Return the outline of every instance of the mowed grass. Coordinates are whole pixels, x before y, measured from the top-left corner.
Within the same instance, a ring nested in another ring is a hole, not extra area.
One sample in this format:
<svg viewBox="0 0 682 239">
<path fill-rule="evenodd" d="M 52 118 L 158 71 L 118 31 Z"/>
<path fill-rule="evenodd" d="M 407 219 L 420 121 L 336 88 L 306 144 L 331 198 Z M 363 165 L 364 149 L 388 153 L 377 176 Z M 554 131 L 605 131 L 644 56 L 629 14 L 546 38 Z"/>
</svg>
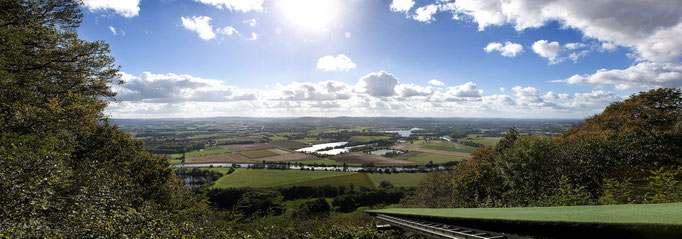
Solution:
<svg viewBox="0 0 682 239">
<path fill-rule="evenodd" d="M 213 187 L 218 188 L 241 187 L 277 187 L 282 185 L 299 183 L 318 179 L 339 176 L 358 174 L 354 172 L 321 171 L 281 170 L 253 169 L 240 168 L 235 170 L 232 174 L 226 175 L 218 179 Z"/>
<path fill-rule="evenodd" d="M 277 187 L 305 186 L 323 186 L 327 185 L 338 186 L 344 186 L 348 187 L 352 184 L 356 190 L 360 187 L 364 187 L 372 189 L 376 188 L 375 185 L 376 185 L 367 173 L 351 173 L 353 174 L 337 176 L 321 178 L 307 181 L 297 182 L 281 185 Z"/>
<path fill-rule="evenodd" d="M 316 138 L 315 138 L 305 137 L 307 138 L 299 139 L 291 140 L 294 141 L 304 143 L 314 143 L 320 141 Z"/>
<path fill-rule="evenodd" d="M 471 153 L 475 150 L 471 149 L 457 149 L 453 147 L 446 147 L 430 145 L 423 145 L 425 146 L 421 146 L 421 148 L 437 150 L 450 151 L 466 153 Z"/>
<path fill-rule="evenodd" d="M 210 148 L 198 150 L 187 152 L 185 154 L 185 158 L 192 158 L 204 156 L 216 155 L 228 153 L 232 153 L 232 151 L 228 149 L 220 147 L 210 147 Z M 174 159 L 178 159 L 183 155 L 181 154 L 171 154 L 171 158 Z"/>
<path fill-rule="evenodd" d="M 427 173 L 398 173 L 386 174 L 372 173 L 374 174 L 369 174 L 370 178 L 374 183 L 377 188 L 382 181 L 388 181 L 396 187 L 412 187 L 416 186 L 418 182 L 422 180 Z"/>
<path fill-rule="evenodd" d="M 483 144 L 484 145 L 487 147 L 491 147 L 496 145 L 502 138 L 503 137 L 477 137 L 473 138 L 469 138 L 459 139 L 459 141 L 466 141 Z"/>
<path fill-rule="evenodd" d="M 279 155 L 279 154 L 274 152 L 267 149 L 265 149 L 261 150 L 243 151 L 242 151 L 238 153 L 248 158 L 253 159 L 261 158 L 266 157 Z"/>
<path fill-rule="evenodd" d="M 446 155 L 430 153 L 420 153 L 416 155 L 411 157 L 394 157 L 397 159 L 405 160 L 415 162 L 420 165 L 424 165 L 430 163 L 428 162 L 432 162 L 435 164 L 442 164 L 447 162 L 456 161 L 460 161 L 464 159 L 467 159 L 467 157 L 458 156 L 454 155 Z"/>
<path fill-rule="evenodd" d="M 479 219 L 494 220 L 529 221 L 538 222 L 564 222 L 587 223 L 640 224 L 657 224 L 682 225 L 682 203 L 666 203 L 662 204 L 636 204 L 614 205 L 579 206 L 549 207 L 501 208 L 454 208 L 442 209 L 420 208 L 401 208 L 374 210 L 369 210 L 369 212 L 434 217 Z"/>
</svg>

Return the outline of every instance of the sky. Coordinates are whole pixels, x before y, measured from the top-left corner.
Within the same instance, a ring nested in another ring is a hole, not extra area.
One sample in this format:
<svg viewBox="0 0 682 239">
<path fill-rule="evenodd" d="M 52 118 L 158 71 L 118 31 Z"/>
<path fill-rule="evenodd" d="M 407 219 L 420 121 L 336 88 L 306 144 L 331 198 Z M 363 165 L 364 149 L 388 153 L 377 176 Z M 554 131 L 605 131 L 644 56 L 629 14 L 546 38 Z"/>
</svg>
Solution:
<svg viewBox="0 0 682 239">
<path fill-rule="evenodd" d="M 120 70 L 121 85 L 111 85 L 117 100 L 109 104 L 105 113 L 114 118 L 186 118 L 232 116 L 264 117 L 339 116 L 547 118 L 584 118 L 601 112 L 609 103 L 626 99 L 635 93 L 661 87 L 682 88 L 682 1 L 658 0 L 392 0 L 83 0 L 84 19 L 77 32 L 85 40 L 107 42 Z"/>
</svg>

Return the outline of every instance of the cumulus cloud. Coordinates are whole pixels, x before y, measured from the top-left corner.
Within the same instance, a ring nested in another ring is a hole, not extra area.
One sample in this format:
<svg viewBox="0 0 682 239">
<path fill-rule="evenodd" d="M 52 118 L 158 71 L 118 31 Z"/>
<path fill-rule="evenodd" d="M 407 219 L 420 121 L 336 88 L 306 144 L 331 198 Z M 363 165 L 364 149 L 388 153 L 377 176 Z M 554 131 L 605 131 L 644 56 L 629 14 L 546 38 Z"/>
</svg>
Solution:
<svg viewBox="0 0 682 239">
<path fill-rule="evenodd" d="M 647 89 L 651 88 L 666 87 L 678 88 L 682 87 L 682 64 L 642 62 L 626 69 L 618 70 L 612 70 L 602 69 L 593 74 L 578 75 L 574 75 L 567 79 L 554 81 L 551 82 L 563 82 L 571 84 L 583 84 L 597 86 L 608 85 L 612 85 L 618 90 Z"/>
<path fill-rule="evenodd" d="M 548 91 L 543 97 L 547 99 L 560 100 L 567 100 L 571 98 L 569 94 L 564 93 L 560 93 L 558 94 L 551 91 Z"/>
<path fill-rule="evenodd" d="M 228 26 L 220 28 L 218 28 L 216 29 L 216 33 L 217 33 L 230 36 L 234 34 L 239 35 L 241 35 L 238 30 L 237 31 L 234 27 Z"/>
<path fill-rule="evenodd" d="M 530 28 L 536 28 L 541 27 L 552 21 L 557 21 L 565 27 L 575 29 L 583 33 L 585 37 L 633 49 L 640 60 L 654 61 L 659 62 L 664 61 L 668 62 L 677 61 L 682 54 L 682 41 L 677 40 L 682 33 L 682 1 L 657 0 L 647 1 L 569 0 L 550 0 L 546 1 L 528 0 L 510 0 L 506 1 L 492 0 L 456 0 L 440 4 L 446 8 L 453 14 L 453 19 L 469 19 L 478 24 L 478 28 L 482 31 L 491 26 L 498 26 L 511 23 L 518 32 Z"/>
<path fill-rule="evenodd" d="M 415 2 L 412 0 L 393 0 L 390 5 L 390 10 L 394 12 L 402 12 L 406 13 L 414 6 Z"/>
<path fill-rule="evenodd" d="M 392 74 L 382 70 L 379 72 L 374 72 L 361 77 L 357 85 L 362 92 L 366 93 L 371 96 L 378 97 L 385 97 L 394 96 L 396 93 L 395 88 L 398 84 L 398 79 Z"/>
<path fill-rule="evenodd" d="M 244 12 L 245 13 L 251 11 L 263 12 L 263 0 L 194 0 L 198 2 L 214 6 L 219 9 L 223 10 L 224 9 Z"/>
<path fill-rule="evenodd" d="M 420 7 L 415 10 L 415 14 L 413 15 L 413 19 L 414 19 L 421 22 L 429 23 L 434 20 L 433 16 L 438 10 L 438 5 L 432 4 L 421 7 Z"/>
<path fill-rule="evenodd" d="M 477 85 L 472 82 L 468 82 L 461 85 L 449 87 L 448 86 L 444 92 L 435 92 L 430 100 L 433 101 L 455 102 L 466 101 L 476 101 L 480 100 L 483 95 L 483 91 L 477 89 Z"/>
<path fill-rule="evenodd" d="M 549 42 L 546 40 L 537 40 L 532 46 L 533 51 L 537 54 L 544 58 L 548 59 L 550 65 L 559 63 L 563 60 L 559 56 L 560 52 L 561 54 L 562 49 L 559 43 L 555 41 L 553 42 Z"/>
<path fill-rule="evenodd" d="M 344 54 L 340 54 L 336 56 L 325 56 L 320 58 L 317 63 L 317 69 L 325 71 L 348 71 L 352 69 L 356 68 L 356 64 L 352 62 L 353 61 Z"/>
<path fill-rule="evenodd" d="M 255 92 L 243 90 L 233 86 L 226 85 L 221 81 L 208 79 L 204 79 L 187 75 L 165 74 L 153 74 L 148 72 L 144 72 L 138 76 L 122 73 L 121 78 L 125 83 L 121 85 L 112 86 L 112 90 L 117 92 L 117 98 L 123 101 L 159 103 L 168 103 L 193 101 L 210 102 L 219 102 L 249 100 L 255 100 L 257 96 Z"/>
<path fill-rule="evenodd" d="M 489 53 L 493 51 L 498 51 L 503 56 L 513 58 L 518 54 L 522 52 L 524 47 L 520 44 L 507 41 L 504 44 L 496 42 L 492 42 L 487 45 L 484 49 L 485 52 Z"/>
<path fill-rule="evenodd" d="M 345 83 L 336 81 L 324 81 L 315 83 L 311 82 L 294 82 L 288 85 L 277 85 L 281 95 L 274 99 L 282 100 L 301 101 L 313 101 L 346 100 L 352 97 L 352 87 Z"/>
<path fill-rule="evenodd" d="M 428 96 L 433 94 L 433 90 L 432 87 L 428 86 L 421 86 L 413 84 L 398 84 L 395 89 L 398 95 L 398 96 L 403 97 L 410 98 L 408 97 L 423 96 Z"/>
<path fill-rule="evenodd" d="M 124 73 L 120 77 L 125 83 L 121 85 L 112 85 L 112 91 L 117 92 L 119 101 L 111 103 L 106 112 L 115 117 L 207 117 L 233 115 L 248 116 L 412 116 L 455 117 L 459 116 L 480 117 L 583 117 L 599 112 L 609 103 L 624 98 L 614 93 L 602 90 L 569 95 L 550 92 L 543 94 L 540 90 L 533 87 L 512 87 L 512 94 L 500 94 L 486 95 L 472 82 L 450 87 L 437 89 L 430 86 L 402 83 L 393 75 L 383 70 L 361 77 L 355 85 L 337 81 L 305 82 L 294 82 L 284 85 L 280 84 L 274 89 L 248 89 L 230 85 L 223 81 L 170 73 L 164 74 L 143 73 L 137 76 Z M 561 100 L 559 104 L 551 100 Z"/>
<path fill-rule="evenodd" d="M 114 26 L 109 26 L 109 30 L 111 31 L 113 35 L 117 35 L 117 31 L 116 28 L 112 27 Z"/>
<path fill-rule="evenodd" d="M 196 32 L 201 39 L 205 40 L 209 40 L 215 38 L 215 34 L 211 25 L 210 24 L 211 18 L 207 16 L 194 16 L 190 18 L 181 17 L 182 23 L 185 28 L 192 31 Z"/>
<path fill-rule="evenodd" d="M 139 5 L 140 0 L 118 0 L 114 1 L 108 0 L 83 0 L 83 5 L 93 12 L 96 11 L 100 11 L 113 10 L 115 13 L 127 18 L 138 16 L 140 10 Z"/>
<path fill-rule="evenodd" d="M 442 82 L 438 80 L 434 79 L 433 79 L 429 81 L 428 80 L 428 84 L 434 85 L 437 86 L 445 86 L 445 83 Z"/>
</svg>

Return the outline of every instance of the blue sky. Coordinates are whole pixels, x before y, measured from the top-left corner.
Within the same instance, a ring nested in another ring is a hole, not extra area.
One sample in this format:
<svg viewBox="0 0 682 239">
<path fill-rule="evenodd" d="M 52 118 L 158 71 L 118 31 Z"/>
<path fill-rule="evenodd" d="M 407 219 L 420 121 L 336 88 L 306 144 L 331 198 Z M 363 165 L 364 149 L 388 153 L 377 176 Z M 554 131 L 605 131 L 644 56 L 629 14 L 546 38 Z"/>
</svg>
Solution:
<svg viewBox="0 0 682 239">
<path fill-rule="evenodd" d="M 299 0 L 282 1 L 254 0 L 128 0 L 122 1 L 86 0 L 83 9 L 85 16 L 78 31 L 83 39 L 107 41 L 126 84 L 113 87 L 120 101 L 111 103 L 107 111 L 112 117 L 141 118 L 235 116 L 351 116 L 580 118 L 600 112 L 608 103 L 626 98 L 633 93 L 653 88 L 682 86 L 682 44 L 679 40 L 682 36 L 682 3 L 675 1 L 578 1 L 484 0 L 421 1 Z"/>
</svg>

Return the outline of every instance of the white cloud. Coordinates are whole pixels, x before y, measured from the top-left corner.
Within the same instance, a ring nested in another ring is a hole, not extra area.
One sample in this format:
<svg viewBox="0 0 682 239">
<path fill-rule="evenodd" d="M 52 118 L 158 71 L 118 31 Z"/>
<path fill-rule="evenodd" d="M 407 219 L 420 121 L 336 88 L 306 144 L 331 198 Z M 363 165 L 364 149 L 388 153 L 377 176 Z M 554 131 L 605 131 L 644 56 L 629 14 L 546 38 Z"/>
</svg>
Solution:
<svg viewBox="0 0 682 239">
<path fill-rule="evenodd" d="M 556 100 L 566 100 L 571 98 L 569 94 L 563 93 L 561 93 L 557 94 L 551 91 L 549 91 L 542 97 L 544 98 Z"/>
<path fill-rule="evenodd" d="M 445 86 L 445 83 L 442 82 L 438 80 L 434 79 L 430 80 L 429 79 L 428 84 L 429 84 L 437 86 Z"/>
<path fill-rule="evenodd" d="M 210 24 L 211 18 L 207 16 L 194 16 L 190 18 L 181 17 L 182 22 L 183 26 L 187 29 L 198 33 L 198 35 L 201 39 L 208 40 L 213 39 L 215 36 L 212 26 Z"/>
<path fill-rule="evenodd" d="M 237 30 L 233 27 L 229 26 L 225 26 L 227 27 L 224 27 L 216 29 L 216 33 L 217 33 L 230 36 L 234 34 L 239 35 L 241 35 L 238 30 Z"/>
<path fill-rule="evenodd" d="M 421 7 L 420 7 L 415 10 L 415 14 L 413 15 L 413 19 L 414 19 L 421 22 L 429 23 L 434 20 L 432 16 L 438 11 L 438 5 L 432 4 Z"/>
<path fill-rule="evenodd" d="M 613 51 L 619 47 L 615 44 L 607 42 L 603 42 L 600 47 L 600 50 L 605 51 Z"/>
<path fill-rule="evenodd" d="M 517 43 L 513 43 L 508 41 L 504 43 L 504 44 L 496 42 L 492 42 L 487 45 L 484 49 L 485 52 L 489 53 L 493 51 L 499 51 L 502 56 L 514 58 L 515 56 L 523 51 L 523 46 Z"/>
<path fill-rule="evenodd" d="M 518 32 L 525 29 L 541 27 L 552 21 L 557 21 L 565 27 L 575 29 L 583 33 L 585 37 L 633 49 L 636 57 L 642 60 L 661 62 L 676 62 L 682 55 L 682 41 L 678 40 L 682 34 L 682 1 L 659 0 L 641 1 L 577 0 L 508 0 L 504 1 L 496 0 L 455 0 L 444 5 L 453 13 L 453 19 L 470 19 L 477 23 L 480 31 L 490 26 L 497 26 L 505 24 L 512 24 Z"/>
<path fill-rule="evenodd" d="M 413 84 L 400 84 L 395 87 L 395 90 L 400 97 L 406 97 L 406 98 L 418 96 L 427 96 L 432 95 L 434 91 L 433 91 L 432 87 L 428 86 L 421 86 Z"/>
<path fill-rule="evenodd" d="M 570 59 L 575 63 L 577 63 L 579 58 L 584 56 L 588 54 L 591 51 L 587 50 L 583 50 L 579 52 L 573 52 L 569 54 L 569 59 Z"/>
<path fill-rule="evenodd" d="M 555 41 L 553 42 L 549 42 L 546 40 L 537 40 L 532 46 L 533 51 L 542 57 L 548 59 L 550 65 L 559 63 L 563 60 L 558 56 L 561 53 L 562 49 L 559 43 Z"/>
<path fill-rule="evenodd" d="M 138 16 L 140 10 L 139 5 L 140 0 L 114 0 L 116 1 L 108 0 L 83 0 L 84 6 L 88 8 L 91 12 L 98 11 L 112 10 L 116 13 L 124 17 L 129 18 L 133 17 Z"/>
<path fill-rule="evenodd" d="M 477 85 L 472 82 L 468 82 L 461 85 L 449 87 L 448 86 L 444 92 L 439 91 L 434 93 L 433 97 L 431 97 L 430 101 L 451 102 L 472 101 L 476 101 L 480 100 L 483 95 L 483 91 L 477 89 Z"/>
<path fill-rule="evenodd" d="M 241 11 L 245 13 L 251 11 L 263 12 L 263 0 L 194 0 L 200 2 L 206 4 L 212 5 L 219 9 L 226 9 L 232 11 L 232 10 Z"/>
<path fill-rule="evenodd" d="M 392 74 L 382 70 L 379 72 L 374 72 L 361 77 L 357 85 L 361 90 L 362 92 L 366 93 L 371 96 L 378 97 L 385 97 L 394 96 L 396 93 L 395 88 L 398 84 L 398 79 Z"/>
<path fill-rule="evenodd" d="M 257 34 L 258 33 L 252 32 L 249 38 L 245 39 L 248 40 L 257 40 L 259 37 L 259 35 Z"/>
<path fill-rule="evenodd" d="M 618 90 L 646 89 L 662 87 L 667 87 L 678 88 L 682 87 L 682 64 L 643 62 L 622 70 L 612 70 L 602 69 L 593 74 L 579 75 L 574 75 L 568 79 L 553 81 L 554 82 L 565 82 L 571 84 L 584 84 L 596 86 L 608 85 L 612 85 Z"/>
<path fill-rule="evenodd" d="M 230 85 L 223 81 L 170 73 L 162 74 L 143 73 L 138 76 L 122 73 L 121 79 L 126 83 L 122 85 L 112 85 L 112 90 L 118 93 L 119 102 L 111 102 L 106 111 L 114 117 L 202 117 L 225 116 L 385 116 L 430 117 L 556 117 L 585 117 L 601 111 L 606 104 L 624 98 L 614 93 L 601 90 L 570 95 L 548 92 L 543 95 L 540 90 L 530 86 L 512 88 L 512 94 L 500 94 L 486 95 L 472 82 L 443 89 L 414 84 L 403 84 L 393 75 L 383 70 L 365 75 L 354 85 L 336 81 L 306 82 L 294 82 L 284 85 L 280 84 L 274 89 L 248 89 Z M 550 100 L 561 100 L 559 104 Z"/>
<path fill-rule="evenodd" d="M 315 83 L 311 82 L 294 82 L 288 85 L 278 85 L 279 92 L 279 96 L 274 99 L 297 101 L 317 101 L 340 100 L 346 100 L 352 97 L 352 87 L 345 83 L 336 81 L 324 81 Z"/>
<path fill-rule="evenodd" d="M 117 35 L 117 31 L 113 26 L 109 26 L 109 28 L 113 35 Z"/>
<path fill-rule="evenodd" d="M 343 54 L 340 54 L 335 57 L 331 56 L 325 56 L 320 58 L 317 63 L 317 69 L 325 71 L 348 71 L 352 69 L 356 68 L 356 64 L 352 62 L 350 58 L 349 58 Z"/>
<path fill-rule="evenodd" d="M 187 75 L 165 74 L 153 74 L 148 72 L 144 72 L 138 76 L 122 73 L 121 78 L 125 83 L 121 85 L 112 86 L 112 90 L 117 93 L 117 98 L 123 101 L 158 103 L 168 103 L 193 101 L 208 102 L 219 102 L 249 100 L 256 100 L 257 94 L 253 91 L 246 91 L 233 86 L 229 86 L 218 80 L 204 79 Z"/>
<path fill-rule="evenodd" d="M 243 23 L 245 23 L 252 27 L 255 27 L 257 23 L 257 20 L 254 18 L 246 20 L 243 21 Z"/>
<path fill-rule="evenodd" d="M 565 48 L 571 50 L 573 50 L 586 47 L 587 45 L 583 43 L 573 42 L 575 43 L 568 43 L 564 45 Z"/>
<path fill-rule="evenodd" d="M 412 0 L 393 0 L 391 4 L 390 5 L 390 10 L 394 12 L 402 12 L 406 13 L 414 6 L 415 2 Z"/>
</svg>

